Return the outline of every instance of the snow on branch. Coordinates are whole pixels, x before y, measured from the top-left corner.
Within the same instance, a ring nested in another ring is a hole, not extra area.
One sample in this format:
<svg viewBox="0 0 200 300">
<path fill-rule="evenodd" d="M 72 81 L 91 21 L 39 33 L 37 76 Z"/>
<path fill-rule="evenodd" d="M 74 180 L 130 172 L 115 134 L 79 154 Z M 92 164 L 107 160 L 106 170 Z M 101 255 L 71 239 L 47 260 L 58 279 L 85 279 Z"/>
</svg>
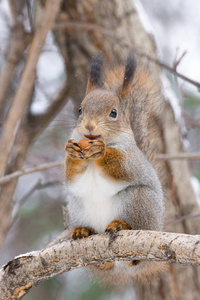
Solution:
<svg viewBox="0 0 200 300">
<path fill-rule="evenodd" d="M 21 299 L 24 295 L 28 293 L 32 286 L 67 271 L 89 265 L 100 264 L 105 261 L 110 262 L 118 260 L 128 261 L 137 260 L 160 261 L 167 261 L 171 263 L 175 263 L 200 266 L 200 235 L 190 235 L 175 233 L 147 231 L 132 231 L 123 231 L 119 232 L 115 240 L 110 244 L 110 237 L 107 235 L 92 235 L 91 237 L 75 241 L 62 239 L 56 244 L 48 247 L 42 250 L 24 254 L 17 257 L 3 266 L 0 270 L 0 299 Z"/>
</svg>

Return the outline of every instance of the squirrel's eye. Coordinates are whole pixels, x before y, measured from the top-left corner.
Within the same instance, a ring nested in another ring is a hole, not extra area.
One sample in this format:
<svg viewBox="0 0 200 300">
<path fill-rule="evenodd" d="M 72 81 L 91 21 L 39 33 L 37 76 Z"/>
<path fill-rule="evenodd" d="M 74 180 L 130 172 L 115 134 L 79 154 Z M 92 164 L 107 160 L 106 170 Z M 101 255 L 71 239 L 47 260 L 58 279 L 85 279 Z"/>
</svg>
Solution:
<svg viewBox="0 0 200 300">
<path fill-rule="evenodd" d="M 79 115 L 83 114 L 82 113 L 82 108 L 80 106 L 79 111 Z"/>
<path fill-rule="evenodd" d="M 115 109 L 113 109 L 110 114 L 109 116 L 113 118 L 116 118 L 117 116 L 117 110 Z"/>
</svg>

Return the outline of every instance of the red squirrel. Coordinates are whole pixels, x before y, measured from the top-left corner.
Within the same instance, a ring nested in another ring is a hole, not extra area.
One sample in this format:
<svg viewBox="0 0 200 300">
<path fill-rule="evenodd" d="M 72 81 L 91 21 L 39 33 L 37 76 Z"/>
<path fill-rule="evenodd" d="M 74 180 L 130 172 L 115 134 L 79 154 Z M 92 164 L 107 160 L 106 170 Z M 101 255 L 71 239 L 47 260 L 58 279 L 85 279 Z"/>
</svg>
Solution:
<svg viewBox="0 0 200 300">
<path fill-rule="evenodd" d="M 120 66 L 103 74 L 103 59 L 101 55 L 96 56 L 92 63 L 85 96 L 79 109 L 79 118 L 71 136 L 66 145 L 65 174 L 66 179 L 68 208 L 73 228 L 71 234 L 71 239 L 84 238 L 94 233 L 102 233 L 115 234 L 121 230 L 162 230 L 164 210 L 164 204 L 162 188 L 156 172 L 144 152 L 142 148 L 148 147 L 144 142 L 145 136 L 148 111 L 144 105 L 150 97 L 149 108 L 153 97 L 153 93 L 151 77 L 141 70 L 137 70 L 136 60 L 133 55 L 129 53 L 125 68 Z M 150 267 L 157 263 L 138 262 L 134 261 L 132 265 L 131 277 L 138 277 L 142 274 L 152 273 L 156 267 Z M 111 277 L 124 272 L 130 275 L 130 269 L 120 272 L 112 263 L 106 268 L 106 264 L 101 269 L 108 273 L 112 269 Z"/>
</svg>

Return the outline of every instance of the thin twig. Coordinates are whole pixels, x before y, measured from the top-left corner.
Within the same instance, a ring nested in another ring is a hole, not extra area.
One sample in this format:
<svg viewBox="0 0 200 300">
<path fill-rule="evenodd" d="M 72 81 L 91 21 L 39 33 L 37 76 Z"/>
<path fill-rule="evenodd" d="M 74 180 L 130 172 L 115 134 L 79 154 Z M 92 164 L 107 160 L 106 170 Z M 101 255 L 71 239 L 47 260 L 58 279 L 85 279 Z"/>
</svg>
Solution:
<svg viewBox="0 0 200 300">
<path fill-rule="evenodd" d="M 200 158 L 200 153 L 180 153 L 176 154 L 158 154 L 156 155 L 156 159 L 161 160 L 180 160 L 184 159 L 199 160 Z"/>
<path fill-rule="evenodd" d="M 179 58 L 180 59 L 176 59 L 176 57 L 173 63 L 173 67 L 176 71 L 178 65 L 179 65 L 182 60 L 187 53 L 186 49 Z"/>
<path fill-rule="evenodd" d="M 43 179 L 39 178 L 30 189 L 20 200 L 16 202 L 14 209 L 14 213 L 13 214 L 11 223 L 10 228 L 11 229 L 15 222 L 16 222 L 18 213 L 21 208 L 33 193 L 37 190 L 43 189 L 50 186 L 51 187 L 55 186 L 56 185 L 61 184 L 61 181 L 58 180 L 54 181 L 42 182 L 42 180 Z"/>
<path fill-rule="evenodd" d="M 12 219 L 10 226 L 10 230 L 12 228 L 17 219 L 17 216 L 20 209 L 26 201 L 34 191 L 41 182 L 41 178 L 39 178 L 33 185 L 30 189 L 20 200 L 16 202 L 14 208 L 13 212 Z"/>
<path fill-rule="evenodd" d="M 41 171 L 57 167 L 61 167 L 63 166 L 63 162 L 57 161 L 58 162 L 45 163 L 40 165 L 36 165 L 32 167 L 20 170 L 4 176 L 0 178 L 0 185 L 4 184 L 12 180 L 21 176 L 29 174 L 34 172 Z M 200 159 L 200 153 L 181 153 L 177 154 L 158 154 L 156 155 L 156 159 L 163 160 L 182 159 Z"/>
<path fill-rule="evenodd" d="M 94 31 L 98 31 L 102 33 L 102 34 L 114 39 L 124 47 L 128 47 L 129 49 L 133 49 L 133 50 L 137 55 L 141 57 L 145 57 L 154 63 L 169 71 L 185 81 L 186 81 L 200 89 L 200 83 L 196 81 L 191 79 L 184 75 L 176 71 L 176 69 L 167 65 L 159 60 L 159 59 L 155 58 L 148 54 L 133 46 L 127 41 L 123 38 L 111 31 L 96 25 L 91 24 L 82 22 L 64 21 L 57 22 L 54 26 L 54 29 L 58 29 L 71 28 L 79 30 Z"/>
<path fill-rule="evenodd" d="M 183 115 L 185 120 L 186 126 L 186 127 L 190 129 L 193 128 L 200 128 L 200 119 L 195 119 L 185 110 L 183 110 Z"/>
<path fill-rule="evenodd" d="M 34 172 L 47 170 L 48 169 L 59 167 L 61 167 L 63 166 L 63 162 L 57 161 L 56 162 L 46 163 L 38 165 L 36 165 L 32 167 L 20 170 L 12 173 L 1 178 L 0 179 L 0 185 L 4 184 L 8 182 L 21 176 L 29 174 Z"/>
<path fill-rule="evenodd" d="M 186 215 L 173 219 L 171 219 L 165 222 L 165 226 L 181 222 L 187 219 L 196 218 L 200 217 L 200 213 L 196 213 L 198 214 L 190 214 Z"/>
</svg>

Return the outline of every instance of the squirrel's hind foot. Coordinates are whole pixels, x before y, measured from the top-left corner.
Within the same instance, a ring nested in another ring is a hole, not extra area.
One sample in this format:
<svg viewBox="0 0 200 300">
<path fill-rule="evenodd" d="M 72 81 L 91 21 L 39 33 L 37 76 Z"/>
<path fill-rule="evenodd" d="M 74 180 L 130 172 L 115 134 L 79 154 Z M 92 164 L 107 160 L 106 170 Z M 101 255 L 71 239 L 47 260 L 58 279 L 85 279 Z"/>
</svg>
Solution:
<svg viewBox="0 0 200 300">
<path fill-rule="evenodd" d="M 132 229 L 130 225 L 127 223 L 121 220 L 117 219 L 113 220 L 110 224 L 108 224 L 105 230 L 105 233 L 114 234 L 116 234 L 118 231 L 123 230 L 130 230 Z"/>
<path fill-rule="evenodd" d="M 77 226 L 75 227 L 74 227 L 71 233 L 71 239 L 76 240 L 76 239 L 80 239 L 88 237 L 88 236 L 93 234 L 95 232 L 91 231 L 93 230 L 86 227 L 78 226 Z"/>
</svg>

